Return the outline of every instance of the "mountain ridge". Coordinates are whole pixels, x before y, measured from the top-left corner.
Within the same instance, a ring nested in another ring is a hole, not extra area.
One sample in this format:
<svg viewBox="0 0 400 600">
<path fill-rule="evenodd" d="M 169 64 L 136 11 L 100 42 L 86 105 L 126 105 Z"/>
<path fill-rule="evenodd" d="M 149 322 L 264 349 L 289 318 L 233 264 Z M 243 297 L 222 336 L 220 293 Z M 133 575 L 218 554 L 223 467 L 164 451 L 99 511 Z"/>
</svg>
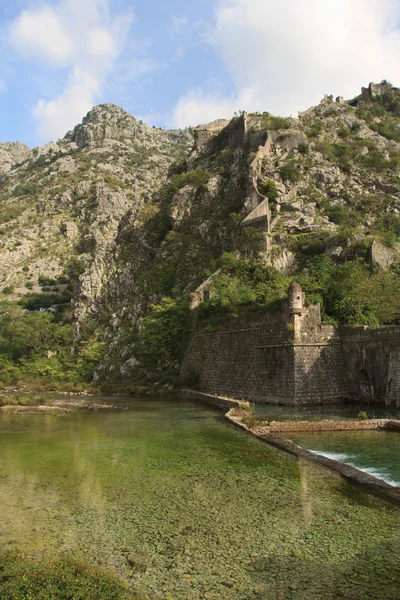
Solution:
<svg viewBox="0 0 400 600">
<path fill-rule="evenodd" d="M 386 83 L 366 87 L 360 96 L 348 102 L 328 97 L 296 118 L 274 117 L 268 113 L 242 114 L 229 122 L 220 120 L 194 129 L 165 131 L 149 127 L 113 104 L 95 106 L 82 121 L 61 140 L 33 150 L 29 156 L 27 146 L 0 146 L 0 150 L 18 158 L 0 178 L 0 276 L 5 306 L 21 305 L 27 311 L 55 309 L 56 318 L 72 328 L 74 355 L 91 339 L 103 349 L 95 371 L 98 380 L 112 381 L 123 375 L 127 380 L 150 381 L 168 372 L 177 378 L 188 296 L 212 275 L 208 293 L 201 296 L 200 311 L 217 315 L 250 307 L 265 307 L 284 298 L 289 282 L 298 278 L 310 298 L 322 302 L 324 318 L 345 322 L 367 324 L 394 322 L 397 303 L 400 226 L 400 91 Z M 344 297 L 336 297 L 327 279 L 342 278 L 337 285 Z"/>
</svg>

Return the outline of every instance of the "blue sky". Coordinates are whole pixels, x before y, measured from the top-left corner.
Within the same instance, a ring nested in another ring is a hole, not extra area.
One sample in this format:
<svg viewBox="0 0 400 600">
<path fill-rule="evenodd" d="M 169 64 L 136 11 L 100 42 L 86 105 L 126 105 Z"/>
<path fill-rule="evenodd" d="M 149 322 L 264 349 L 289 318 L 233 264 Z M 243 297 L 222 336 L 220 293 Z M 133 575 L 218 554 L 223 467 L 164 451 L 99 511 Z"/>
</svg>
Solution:
<svg viewBox="0 0 400 600">
<path fill-rule="evenodd" d="M 115 103 L 150 124 L 166 127 L 182 127 L 232 115 L 237 109 L 268 110 L 276 114 L 293 115 L 319 101 L 325 92 L 350 97 L 356 95 L 362 85 L 385 78 L 400 86 L 400 0 L 240 0 L 2 0 L 0 8 L 0 141 L 19 140 L 33 146 L 61 137 L 80 120 L 93 105 L 106 102 Z"/>
</svg>

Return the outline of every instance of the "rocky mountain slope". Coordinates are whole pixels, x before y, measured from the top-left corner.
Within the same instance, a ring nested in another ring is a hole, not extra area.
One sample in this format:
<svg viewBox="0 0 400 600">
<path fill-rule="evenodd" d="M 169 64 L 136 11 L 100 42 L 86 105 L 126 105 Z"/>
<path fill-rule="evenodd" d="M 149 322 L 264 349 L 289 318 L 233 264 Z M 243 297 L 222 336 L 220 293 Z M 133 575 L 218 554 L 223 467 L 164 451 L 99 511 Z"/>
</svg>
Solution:
<svg viewBox="0 0 400 600">
<path fill-rule="evenodd" d="M 104 269 L 122 217 L 129 211 L 140 212 L 153 192 L 166 178 L 169 166 L 179 154 L 191 148 L 191 135 L 185 132 L 166 132 L 153 129 L 136 120 L 120 108 L 112 105 L 102 105 L 93 109 L 77 127 L 56 144 L 52 143 L 31 152 L 21 144 L 3 144 L 0 149 L 5 155 L 0 190 L 1 197 L 0 216 L 1 224 L 0 273 L 2 289 L 13 299 L 35 292 L 62 292 L 71 279 L 81 277 L 75 298 L 77 315 L 81 317 L 88 311 L 94 310 L 95 302 L 100 293 L 105 276 Z M 6 161 L 14 158 L 11 169 Z"/>
<path fill-rule="evenodd" d="M 198 303 L 200 312 L 207 318 L 241 310 L 268 309 L 285 297 L 287 286 L 293 278 L 300 281 L 310 299 L 321 302 L 326 320 L 370 325 L 395 322 L 400 311 L 400 168 L 400 91 L 385 82 L 364 88 L 360 97 L 347 101 L 327 97 L 294 120 L 264 114 L 238 116 L 230 122 L 219 121 L 191 131 L 163 131 L 147 127 L 116 106 L 106 105 L 95 107 L 75 129 L 58 142 L 31 151 L 19 144 L 0 145 L 0 217 L 1 221 L 0 276 L 4 299 L 10 304 L 18 302 L 29 310 L 50 307 L 73 323 L 75 344 L 85 338 L 88 322 L 105 350 L 94 373 L 98 380 L 159 380 L 171 381 L 177 376 L 188 316 L 187 301 Z"/>
</svg>

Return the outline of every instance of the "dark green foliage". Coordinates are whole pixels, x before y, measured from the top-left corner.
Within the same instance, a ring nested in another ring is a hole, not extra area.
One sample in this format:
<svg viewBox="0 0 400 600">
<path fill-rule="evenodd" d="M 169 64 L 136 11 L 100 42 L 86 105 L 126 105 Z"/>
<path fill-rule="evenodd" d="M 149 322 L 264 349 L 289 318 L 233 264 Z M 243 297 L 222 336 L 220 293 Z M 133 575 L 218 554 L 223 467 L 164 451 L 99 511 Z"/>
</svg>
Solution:
<svg viewBox="0 0 400 600">
<path fill-rule="evenodd" d="M 85 270 L 85 262 L 77 257 L 72 259 L 68 265 L 65 278 L 64 283 L 70 283 L 74 290 L 78 285 L 80 276 L 82 275 Z M 61 279 L 59 283 L 63 283 Z"/>
<path fill-rule="evenodd" d="M 72 329 L 54 321 L 54 317 L 50 313 L 44 312 L 36 312 L 34 313 L 24 312 L 13 307 L 4 306 L 1 306 L 0 321 L 0 349 L 2 355 L 7 357 L 14 361 L 23 358 L 27 358 L 33 354 L 44 354 L 49 350 L 54 350 L 68 348 L 70 349 L 72 341 Z"/>
<path fill-rule="evenodd" d="M 173 175 L 166 185 L 159 191 L 160 199 L 163 204 L 168 204 L 179 190 L 188 185 L 191 185 L 195 187 L 200 187 L 206 184 L 209 180 L 211 176 L 211 173 L 203 169 L 196 169 L 189 172 L 184 172 L 179 174 Z"/>
<path fill-rule="evenodd" d="M 301 142 L 298 146 L 298 150 L 300 154 L 307 155 L 309 152 L 309 144 L 305 142 Z"/>
<path fill-rule="evenodd" d="M 10 204 L 5 204 L 0 207 L 0 223 L 7 223 L 13 220 L 18 218 L 24 211 L 24 207 L 19 204 L 18 205 Z"/>
<path fill-rule="evenodd" d="M 261 123 L 261 127 L 266 129 L 275 130 L 282 130 L 289 129 L 292 125 L 291 119 L 278 116 L 273 116 L 266 112 L 265 112 L 262 119 Z"/>
<path fill-rule="evenodd" d="M 334 155 L 333 146 L 331 142 L 325 139 L 321 140 L 316 141 L 314 146 L 316 151 L 320 152 L 323 156 L 329 160 L 333 160 L 334 159 Z"/>
<path fill-rule="evenodd" d="M 396 239 L 400 237 L 400 217 L 397 215 L 392 213 L 388 213 L 378 218 L 376 225 L 377 230 L 387 239 Z M 390 242 L 388 245 L 392 245 Z"/>
<path fill-rule="evenodd" d="M 219 173 L 221 175 L 224 177 L 229 177 L 230 173 L 230 169 L 233 163 L 234 159 L 234 155 L 233 151 L 229 148 L 221 151 L 218 157 Z"/>
<path fill-rule="evenodd" d="M 170 166 L 168 173 L 168 176 L 171 177 L 174 175 L 180 175 L 186 172 L 187 172 L 187 162 L 186 157 L 182 157 L 178 159 Z"/>
<path fill-rule="evenodd" d="M 14 192 L 14 195 L 20 197 L 18 196 L 23 196 L 36 197 L 39 191 L 39 187 L 37 183 L 35 182 L 28 182 L 25 184 L 21 184 L 17 186 Z"/>
<path fill-rule="evenodd" d="M 292 183 L 297 183 L 300 179 L 301 175 L 296 165 L 293 161 L 289 161 L 284 165 L 282 166 L 279 172 L 281 177 L 284 182 L 288 181 Z"/>
<path fill-rule="evenodd" d="M 270 179 L 267 179 L 263 181 L 258 185 L 259 192 L 263 195 L 267 197 L 270 201 L 274 201 L 278 198 L 279 194 L 275 181 L 274 181 Z"/>
<path fill-rule="evenodd" d="M 320 301 L 324 313 L 339 323 L 346 323 L 352 325 L 366 325 L 374 327 L 396 321 L 397 315 L 400 311 L 400 278 L 395 272 L 387 271 L 371 272 L 369 265 L 359 258 L 342 264 L 335 264 L 331 258 L 325 255 L 313 258 L 307 271 L 297 277 L 308 297 L 309 301 Z"/>
<path fill-rule="evenodd" d="M 55 279 L 50 278 L 40 275 L 38 279 L 38 282 L 40 286 L 52 286 L 57 285 L 58 281 Z"/>
<path fill-rule="evenodd" d="M 54 306 L 69 304 L 71 300 L 71 293 L 67 290 L 60 294 L 56 293 L 30 293 L 23 297 L 20 301 L 20 305 L 30 311 L 37 311 L 41 309 L 47 309 Z"/>
<path fill-rule="evenodd" d="M 338 225 L 346 225 L 352 227 L 356 227 L 363 220 L 363 215 L 356 211 L 344 205 L 332 205 L 325 211 L 330 220 L 334 223 Z"/>
<path fill-rule="evenodd" d="M 13 287 L 15 286 L 9 285 L 11 286 L 7 286 L 2 289 L 2 293 L 7 296 L 13 294 L 15 288 Z"/>
<path fill-rule="evenodd" d="M 179 363 L 183 355 L 187 340 L 186 334 L 189 314 L 186 299 L 175 300 L 171 298 L 164 297 L 159 304 L 153 305 L 148 315 L 141 319 L 139 330 L 135 345 L 135 356 L 140 364 L 138 372 L 142 378 L 156 377 L 160 380 L 160 374 L 164 373 L 169 380 L 178 379 L 179 375 Z"/>
<path fill-rule="evenodd" d="M 320 120 L 315 119 L 309 128 L 307 132 L 308 136 L 312 138 L 316 138 L 321 134 L 324 129 L 324 125 L 322 121 Z"/>
<path fill-rule="evenodd" d="M 372 103 L 357 109 L 356 113 L 359 118 L 364 120 L 370 128 L 390 140 L 400 141 L 400 129 L 398 119 L 400 115 L 400 92 L 398 89 L 389 90 L 381 97 L 374 98 Z"/>
<path fill-rule="evenodd" d="M 82 327 L 80 342 L 72 354 L 73 334 L 73 326 L 65 320 L 61 320 L 60 315 L 54 315 L 48 312 L 30 312 L 24 311 L 16 305 L 3 303 L 0 307 L 0 381 L 4 384 L 10 384 L 22 379 L 31 378 L 45 382 L 90 382 L 95 368 L 105 351 L 105 344 L 99 339 L 96 329 L 92 327 Z"/>
<path fill-rule="evenodd" d="M 258 259 L 241 257 L 236 253 L 224 253 L 220 259 L 221 273 L 212 284 L 212 294 L 209 303 L 201 307 L 203 313 L 209 314 L 214 311 L 231 314 L 246 307 L 256 310 L 273 310 L 280 306 L 281 301 L 285 297 L 287 288 L 289 284 L 289 280 L 277 272 L 274 268 L 265 266 Z"/>
<path fill-rule="evenodd" d="M 400 117 L 400 90 L 396 89 L 386 91 L 381 100 L 385 110 L 391 113 L 396 117 Z"/>
<path fill-rule="evenodd" d="M 238 249 L 243 255 L 248 257 L 257 256 L 265 249 L 266 232 L 256 228 L 252 227 L 246 227 L 244 228 L 240 228 L 239 233 L 235 241 L 235 244 Z"/>
<path fill-rule="evenodd" d="M 2 600 L 124 600 L 134 600 L 124 585 L 115 578 L 86 562 L 71 558 L 56 558 L 39 563 L 31 560 L 18 551 L 5 553 L 0 558 L 0 596 Z"/>
</svg>

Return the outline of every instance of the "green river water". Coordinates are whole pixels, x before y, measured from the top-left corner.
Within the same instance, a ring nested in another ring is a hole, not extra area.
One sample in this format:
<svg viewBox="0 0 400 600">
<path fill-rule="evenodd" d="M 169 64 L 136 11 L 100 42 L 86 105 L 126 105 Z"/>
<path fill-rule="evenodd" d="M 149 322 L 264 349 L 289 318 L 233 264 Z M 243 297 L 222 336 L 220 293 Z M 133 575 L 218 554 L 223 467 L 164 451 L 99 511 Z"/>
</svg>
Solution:
<svg viewBox="0 0 400 600">
<path fill-rule="evenodd" d="M 128 582 L 138 598 L 181 600 L 257 599 L 274 600 L 400 600 L 400 507 L 344 481 L 339 475 L 311 463 L 300 461 L 234 428 L 214 409 L 186 403 L 145 399 L 122 402 L 119 408 L 63 414 L 0 414 L 1 459 L 0 464 L 0 544 L 2 548 L 20 547 L 36 555 L 62 553 L 85 557 Z"/>
</svg>

